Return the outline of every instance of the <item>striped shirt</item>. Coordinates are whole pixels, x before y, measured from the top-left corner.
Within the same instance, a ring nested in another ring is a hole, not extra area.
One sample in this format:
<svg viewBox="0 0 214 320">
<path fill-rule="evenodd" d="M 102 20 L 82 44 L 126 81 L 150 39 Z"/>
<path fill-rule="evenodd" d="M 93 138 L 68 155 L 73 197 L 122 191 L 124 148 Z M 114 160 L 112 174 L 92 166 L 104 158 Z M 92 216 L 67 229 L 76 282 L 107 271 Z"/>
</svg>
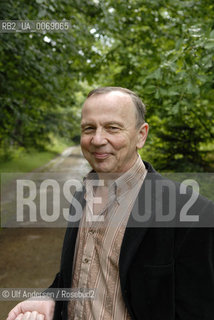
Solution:
<svg viewBox="0 0 214 320">
<path fill-rule="evenodd" d="M 123 320 L 129 320 L 130 317 L 123 301 L 119 277 L 119 260 L 120 250 L 127 222 L 135 201 L 147 172 L 139 156 L 133 167 L 114 181 L 106 180 L 104 186 L 92 187 L 97 183 L 103 182 L 99 180 L 91 180 L 88 175 L 85 181 L 86 187 L 86 204 L 77 237 L 72 282 L 72 288 L 79 289 L 95 289 L 95 299 L 81 299 L 68 301 L 68 320 L 114 320 L 118 319 Z M 99 199 L 97 198 L 102 198 L 102 203 L 95 204 Z M 94 195 L 93 190 L 96 190 Z"/>
</svg>

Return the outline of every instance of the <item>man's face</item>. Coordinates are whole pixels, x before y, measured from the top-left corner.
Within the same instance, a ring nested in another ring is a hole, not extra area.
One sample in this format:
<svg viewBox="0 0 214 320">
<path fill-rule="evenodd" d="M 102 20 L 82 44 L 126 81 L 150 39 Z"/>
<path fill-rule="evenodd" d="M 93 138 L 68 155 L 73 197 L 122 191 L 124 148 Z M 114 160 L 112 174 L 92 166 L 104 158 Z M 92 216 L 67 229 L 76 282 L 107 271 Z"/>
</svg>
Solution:
<svg viewBox="0 0 214 320">
<path fill-rule="evenodd" d="M 130 169 L 137 158 L 137 149 L 143 146 L 147 136 L 148 124 L 143 124 L 140 129 L 136 129 L 136 114 L 135 107 L 129 95 L 118 91 L 113 91 L 108 93 L 93 95 L 85 101 L 82 112 L 81 131 L 81 146 L 84 156 L 95 171 L 104 173 L 113 172 L 124 172 Z"/>
</svg>

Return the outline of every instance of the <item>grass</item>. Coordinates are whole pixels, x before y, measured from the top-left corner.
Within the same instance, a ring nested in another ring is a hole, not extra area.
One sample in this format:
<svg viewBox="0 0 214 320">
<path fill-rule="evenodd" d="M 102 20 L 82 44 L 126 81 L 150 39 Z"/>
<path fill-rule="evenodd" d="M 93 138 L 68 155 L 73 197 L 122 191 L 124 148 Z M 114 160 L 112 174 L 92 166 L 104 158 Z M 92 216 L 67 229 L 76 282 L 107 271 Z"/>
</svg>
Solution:
<svg viewBox="0 0 214 320">
<path fill-rule="evenodd" d="M 33 148 L 27 151 L 20 148 L 12 151 L 12 157 L 6 160 L 0 157 L 0 173 L 9 172 L 29 172 L 41 167 L 51 160 L 59 155 L 64 150 L 68 147 L 72 145 L 72 143 L 68 145 L 68 144 L 63 141 L 58 140 L 60 139 L 55 139 L 51 145 L 48 145 L 44 151 L 39 151 Z"/>
<path fill-rule="evenodd" d="M 30 152 L 29 153 L 23 152 L 20 153 L 18 157 L 14 157 L 14 158 L 8 161 L 0 161 L 0 171 L 1 173 L 6 172 L 28 172 L 33 170 L 42 166 L 53 158 L 57 156 L 57 153 L 48 151 L 39 152 L 35 150 L 30 150 Z"/>
<path fill-rule="evenodd" d="M 60 154 L 68 147 L 74 143 L 69 143 L 69 144 L 62 140 L 54 138 L 50 145 L 46 146 L 46 150 L 43 151 L 39 151 L 33 148 L 27 151 L 20 148 L 15 149 L 14 148 L 10 154 L 10 158 L 6 159 L 0 158 L 0 196 L 1 194 L 1 190 L 2 186 L 7 185 L 8 182 L 17 175 L 11 173 L 19 173 L 30 172 L 43 166 L 51 160 L 56 157 Z M 0 215 L 0 231 L 1 229 L 1 213 Z M 12 174 L 5 174 L 10 173 Z M 1 212 L 1 205 L 0 210 Z"/>
</svg>

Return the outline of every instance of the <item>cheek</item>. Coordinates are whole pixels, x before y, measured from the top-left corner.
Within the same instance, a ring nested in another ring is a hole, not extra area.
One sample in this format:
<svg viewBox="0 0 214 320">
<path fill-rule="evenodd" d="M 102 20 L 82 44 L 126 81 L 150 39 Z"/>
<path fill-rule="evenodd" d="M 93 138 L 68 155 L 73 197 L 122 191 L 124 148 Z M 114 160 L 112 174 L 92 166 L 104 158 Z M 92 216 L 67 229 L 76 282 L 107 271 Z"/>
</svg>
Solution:
<svg viewBox="0 0 214 320">
<path fill-rule="evenodd" d="M 85 149 L 87 149 L 90 143 L 90 138 L 88 137 L 81 137 L 80 142 L 81 147 Z"/>
<path fill-rule="evenodd" d="M 123 149 L 127 148 L 128 144 L 127 139 L 123 137 L 117 137 L 117 139 L 112 140 L 112 144 L 115 150 L 120 151 L 125 150 Z"/>
</svg>

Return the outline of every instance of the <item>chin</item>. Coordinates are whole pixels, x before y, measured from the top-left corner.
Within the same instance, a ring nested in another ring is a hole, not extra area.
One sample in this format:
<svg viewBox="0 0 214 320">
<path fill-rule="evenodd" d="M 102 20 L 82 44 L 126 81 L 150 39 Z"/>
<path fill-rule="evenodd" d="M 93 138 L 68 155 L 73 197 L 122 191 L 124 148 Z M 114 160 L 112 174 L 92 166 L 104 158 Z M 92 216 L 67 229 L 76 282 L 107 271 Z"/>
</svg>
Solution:
<svg viewBox="0 0 214 320">
<path fill-rule="evenodd" d="M 95 165 L 94 170 L 101 173 L 109 173 L 113 171 L 108 168 L 97 166 L 96 167 Z"/>
<path fill-rule="evenodd" d="M 98 172 L 109 173 L 113 172 L 114 170 L 115 169 L 111 167 L 106 165 L 107 164 L 101 163 L 103 164 L 99 163 L 97 163 L 93 165 L 92 163 L 92 165 L 93 169 Z"/>
</svg>

